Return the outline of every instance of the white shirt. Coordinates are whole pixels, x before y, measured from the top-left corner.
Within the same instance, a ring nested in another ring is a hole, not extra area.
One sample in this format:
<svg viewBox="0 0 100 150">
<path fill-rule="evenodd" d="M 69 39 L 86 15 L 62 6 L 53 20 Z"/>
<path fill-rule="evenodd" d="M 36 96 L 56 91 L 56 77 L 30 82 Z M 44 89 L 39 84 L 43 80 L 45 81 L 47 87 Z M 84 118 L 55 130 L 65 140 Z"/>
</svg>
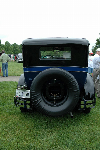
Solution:
<svg viewBox="0 0 100 150">
<path fill-rule="evenodd" d="M 88 59 L 88 67 L 93 68 L 93 60 L 94 56 L 89 56 Z"/>
<path fill-rule="evenodd" d="M 93 60 L 93 67 L 94 69 L 98 69 L 100 66 L 100 56 L 97 54 L 95 54 Z"/>
</svg>

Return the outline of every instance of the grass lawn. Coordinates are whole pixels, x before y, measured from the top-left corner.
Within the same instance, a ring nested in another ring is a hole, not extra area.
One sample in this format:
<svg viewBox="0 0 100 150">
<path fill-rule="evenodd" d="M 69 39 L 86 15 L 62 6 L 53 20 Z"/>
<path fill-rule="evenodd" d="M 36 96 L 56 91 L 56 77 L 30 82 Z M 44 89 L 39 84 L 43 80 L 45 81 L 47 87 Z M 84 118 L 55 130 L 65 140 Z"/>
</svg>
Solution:
<svg viewBox="0 0 100 150">
<path fill-rule="evenodd" d="M 48 117 L 39 113 L 35 111 L 34 113 L 21 113 L 19 109 L 19 107 L 15 107 L 13 101 L 13 97 L 15 93 L 17 82 L 0 82 L 0 150 L 100 150 L 100 99 L 97 98 L 97 103 L 95 108 L 93 108 L 89 114 L 79 113 L 74 113 L 74 118 L 72 119 L 68 114 L 64 117 L 58 117 L 54 118 L 52 117 Z M 10 67 L 10 62 L 9 65 Z M 17 64 L 20 65 L 22 64 Z"/>
<path fill-rule="evenodd" d="M 23 63 L 17 63 L 16 61 L 14 62 L 8 62 L 8 76 L 20 76 L 23 72 Z M 0 66 L 2 69 L 2 62 L 0 62 Z"/>
</svg>

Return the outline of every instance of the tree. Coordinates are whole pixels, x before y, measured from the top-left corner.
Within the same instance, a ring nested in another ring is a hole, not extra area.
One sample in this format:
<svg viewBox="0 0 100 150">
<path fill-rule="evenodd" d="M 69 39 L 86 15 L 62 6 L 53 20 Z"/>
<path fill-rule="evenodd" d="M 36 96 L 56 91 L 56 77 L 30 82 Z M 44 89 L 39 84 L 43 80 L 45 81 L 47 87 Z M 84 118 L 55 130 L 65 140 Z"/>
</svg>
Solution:
<svg viewBox="0 0 100 150">
<path fill-rule="evenodd" d="M 5 50 L 5 46 L 6 45 L 2 44 L 0 46 L 0 52 L 2 52 L 2 50 Z"/>
<path fill-rule="evenodd" d="M 92 49 L 93 53 L 94 54 L 95 54 L 98 47 L 99 49 L 100 47 L 100 37 L 97 39 L 96 40 L 95 47 L 94 45 Z M 100 36 L 100 33 L 99 34 Z"/>
<path fill-rule="evenodd" d="M 15 54 L 22 53 L 22 45 L 19 45 L 15 43 L 13 44 L 12 45 L 12 53 Z"/>
<path fill-rule="evenodd" d="M 22 44 L 20 44 L 19 47 L 19 53 L 22 53 Z"/>
<path fill-rule="evenodd" d="M 1 39 L 0 41 L 0 52 L 2 52 L 2 50 L 6 50 L 4 51 L 8 54 L 15 54 L 22 53 L 22 45 L 21 44 L 19 45 L 15 43 L 11 45 L 8 41 L 5 42 L 5 46 L 4 44 L 1 44 Z"/>
<path fill-rule="evenodd" d="M 7 40 L 5 43 L 5 52 L 8 54 L 10 54 L 11 50 L 11 45 Z"/>
<path fill-rule="evenodd" d="M 13 53 L 14 54 L 18 54 L 19 53 L 18 50 L 18 46 L 15 42 L 13 45 L 12 43 Z"/>
</svg>

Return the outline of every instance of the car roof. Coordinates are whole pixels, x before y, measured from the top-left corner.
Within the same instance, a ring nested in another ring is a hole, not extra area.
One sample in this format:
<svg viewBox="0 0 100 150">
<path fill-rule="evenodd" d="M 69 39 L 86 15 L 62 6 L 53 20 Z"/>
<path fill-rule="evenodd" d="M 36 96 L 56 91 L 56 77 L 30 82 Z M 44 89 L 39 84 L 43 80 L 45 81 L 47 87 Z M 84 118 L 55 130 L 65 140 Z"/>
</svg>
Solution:
<svg viewBox="0 0 100 150">
<path fill-rule="evenodd" d="M 66 38 L 68 37 L 64 38 L 60 37 L 59 38 L 55 37 L 57 38 L 42 38 L 40 39 L 36 38 L 38 39 L 29 38 L 23 41 L 22 44 L 25 45 L 41 45 L 56 44 L 79 44 L 88 46 L 89 45 L 89 41 L 84 38 Z"/>
</svg>

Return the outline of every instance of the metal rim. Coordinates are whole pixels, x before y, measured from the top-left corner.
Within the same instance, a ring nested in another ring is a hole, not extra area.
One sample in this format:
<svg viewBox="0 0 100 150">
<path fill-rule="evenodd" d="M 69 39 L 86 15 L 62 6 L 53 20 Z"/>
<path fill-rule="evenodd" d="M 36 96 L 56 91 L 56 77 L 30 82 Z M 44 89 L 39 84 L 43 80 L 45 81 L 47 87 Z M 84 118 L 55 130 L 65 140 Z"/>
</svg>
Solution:
<svg viewBox="0 0 100 150">
<path fill-rule="evenodd" d="M 65 102 L 68 96 L 68 91 L 67 86 L 61 79 L 57 78 L 53 78 L 49 80 L 48 80 L 43 84 L 42 89 L 42 97 L 46 103 L 52 106 L 58 106 Z"/>
</svg>

